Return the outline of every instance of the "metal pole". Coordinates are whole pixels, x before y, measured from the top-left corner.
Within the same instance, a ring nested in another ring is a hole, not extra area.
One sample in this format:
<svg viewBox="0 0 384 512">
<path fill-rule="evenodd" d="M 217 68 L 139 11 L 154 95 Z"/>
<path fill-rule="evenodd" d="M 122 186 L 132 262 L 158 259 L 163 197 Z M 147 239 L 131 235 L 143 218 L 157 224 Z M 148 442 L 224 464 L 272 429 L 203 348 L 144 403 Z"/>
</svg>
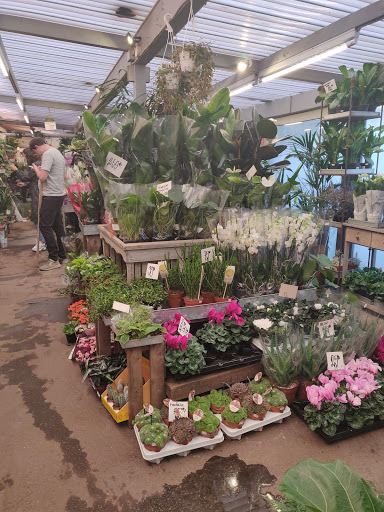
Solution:
<svg viewBox="0 0 384 512">
<path fill-rule="evenodd" d="M 380 123 L 379 134 L 379 138 L 381 135 L 382 124 L 383 116 L 383 106 L 382 104 L 381 109 Z M 379 155 L 379 151 L 377 154 L 377 158 L 376 169 L 375 174 L 378 174 Z"/>
</svg>

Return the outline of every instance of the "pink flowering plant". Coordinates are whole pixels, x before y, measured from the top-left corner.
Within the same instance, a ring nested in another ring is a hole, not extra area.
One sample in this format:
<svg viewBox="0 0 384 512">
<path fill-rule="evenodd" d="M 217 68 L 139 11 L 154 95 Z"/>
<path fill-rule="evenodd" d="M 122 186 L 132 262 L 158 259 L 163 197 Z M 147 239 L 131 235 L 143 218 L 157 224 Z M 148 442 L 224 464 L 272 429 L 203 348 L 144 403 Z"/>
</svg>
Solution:
<svg viewBox="0 0 384 512">
<path fill-rule="evenodd" d="M 377 361 L 381 364 L 384 365 L 384 336 L 382 336 L 373 354 L 372 358 Z"/>
<path fill-rule="evenodd" d="M 245 343 L 250 342 L 252 338 L 250 326 L 241 315 L 242 309 L 236 300 L 232 300 L 225 308 L 225 312 L 221 311 L 217 311 L 213 307 L 208 313 L 208 323 L 196 333 L 197 338 L 207 347 L 211 347 L 214 351 L 225 352 L 232 346 L 242 342 Z"/>
<path fill-rule="evenodd" d="M 163 325 L 165 330 L 164 337 L 167 349 L 165 359 L 165 365 L 172 374 L 189 375 L 194 375 L 200 372 L 206 364 L 204 357 L 206 350 L 197 340 L 192 334 L 182 335 L 178 332 L 182 314 L 176 313 L 173 319 Z M 189 321 L 185 319 L 189 324 Z"/>
<path fill-rule="evenodd" d="M 75 360 L 81 363 L 86 363 L 88 359 L 96 355 L 96 336 L 84 336 L 79 338 L 75 349 Z"/>
<path fill-rule="evenodd" d="M 304 417 L 310 429 L 315 430 L 320 427 L 323 432 L 330 436 L 336 435 L 338 425 L 344 422 L 353 429 L 361 429 L 365 424 L 373 422 L 376 417 L 384 420 L 384 379 L 381 366 L 374 361 L 363 356 L 346 364 L 343 370 L 324 371 L 318 378 L 318 384 L 307 387 L 307 397 L 310 403 L 305 407 Z"/>
</svg>

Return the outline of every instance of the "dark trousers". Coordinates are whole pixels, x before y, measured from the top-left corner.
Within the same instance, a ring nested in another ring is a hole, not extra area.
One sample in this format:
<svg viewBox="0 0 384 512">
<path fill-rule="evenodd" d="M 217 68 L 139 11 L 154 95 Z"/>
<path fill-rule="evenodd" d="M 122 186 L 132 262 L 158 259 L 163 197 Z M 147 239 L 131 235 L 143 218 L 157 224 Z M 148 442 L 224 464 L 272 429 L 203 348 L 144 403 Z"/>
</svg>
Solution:
<svg viewBox="0 0 384 512">
<path fill-rule="evenodd" d="M 60 258 L 64 259 L 66 256 L 65 249 L 61 238 L 65 236 L 61 210 L 64 198 L 64 196 L 43 196 L 40 213 L 40 230 L 44 237 L 50 259 L 56 261 Z"/>
</svg>

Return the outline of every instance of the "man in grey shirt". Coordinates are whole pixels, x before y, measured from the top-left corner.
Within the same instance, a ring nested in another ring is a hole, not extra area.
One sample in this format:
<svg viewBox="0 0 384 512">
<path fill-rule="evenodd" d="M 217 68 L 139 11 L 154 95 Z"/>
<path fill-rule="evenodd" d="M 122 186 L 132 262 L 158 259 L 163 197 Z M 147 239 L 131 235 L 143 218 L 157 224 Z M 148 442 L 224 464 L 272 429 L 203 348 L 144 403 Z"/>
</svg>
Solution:
<svg viewBox="0 0 384 512">
<path fill-rule="evenodd" d="M 34 163 L 32 166 L 38 178 L 42 183 L 42 202 L 40 212 L 40 229 L 45 239 L 49 257 L 48 262 L 39 269 L 41 270 L 48 270 L 60 268 L 60 261 L 66 259 L 65 249 L 61 238 L 65 235 L 61 210 L 64 198 L 64 180 L 65 160 L 62 154 L 55 148 L 47 144 L 43 138 L 32 138 L 29 145 L 30 149 L 33 153 L 41 158 L 41 166 L 37 167 Z"/>
</svg>

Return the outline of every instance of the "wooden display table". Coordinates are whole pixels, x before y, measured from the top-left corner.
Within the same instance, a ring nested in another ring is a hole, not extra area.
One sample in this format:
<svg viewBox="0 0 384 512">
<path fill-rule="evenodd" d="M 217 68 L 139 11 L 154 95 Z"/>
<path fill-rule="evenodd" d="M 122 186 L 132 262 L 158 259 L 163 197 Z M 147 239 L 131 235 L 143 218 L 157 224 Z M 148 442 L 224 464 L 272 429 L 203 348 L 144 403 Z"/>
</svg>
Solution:
<svg viewBox="0 0 384 512">
<path fill-rule="evenodd" d="M 83 240 L 83 249 L 90 255 L 97 253 L 97 254 L 101 254 L 101 242 L 98 225 L 94 224 L 84 225 L 79 222 L 79 226 L 82 234 Z"/>
<path fill-rule="evenodd" d="M 346 223 L 344 223 L 345 232 L 344 239 L 344 260 L 342 278 L 346 276 L 348 269 L 348 256 L 350 253 L 351 244 L 356 244 L 378 250 L 384 250 L 384 228 L 374 228 L 362 225 L 362 227 L 354 227 L 350 226 Z"/>
<path fill-rule="evenodd" d="M 169 257 L 172 260 L 176 260 L 181 251 L 181 248 L 185 246 L 189 247 L 193 245 L 202 244 L 206 241 L 202 240 L 183 240 L 130 243 L 124 243 L 115 235 L 110 232 L 106 225 L 99 225 L 98 227 L 102 244 L 103 254 L 111 258 L 119 268 L 121 273 L 126 273 L 127 279 L 129 281 L 146 274 L 147 266 L 148 262 L 155 263 Z"/>
</svg>

